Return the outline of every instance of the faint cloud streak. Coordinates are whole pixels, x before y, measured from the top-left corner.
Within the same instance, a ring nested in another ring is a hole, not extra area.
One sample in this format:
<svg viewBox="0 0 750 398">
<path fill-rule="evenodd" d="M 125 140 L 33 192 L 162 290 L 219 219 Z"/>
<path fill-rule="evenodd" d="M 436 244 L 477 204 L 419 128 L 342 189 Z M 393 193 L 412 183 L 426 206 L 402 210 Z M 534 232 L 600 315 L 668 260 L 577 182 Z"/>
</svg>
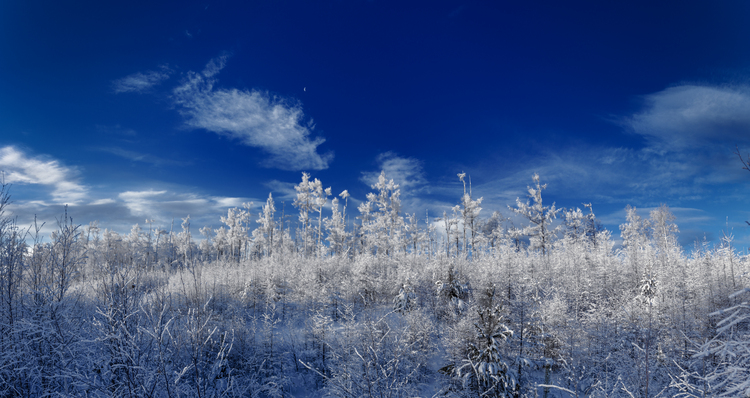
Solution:
<svg viewBox="0 0 750 398">
<path fill-rule="evenodd" d="M 154 71 L 140 72 L 132 74 L 116 80 L 112 82 L 112 88 L 115 94 L 130 92 L 141 93 L 147 92 L 146 91 L 168 79 L 172 73 L 171 69 L 165 66 L 163 66 L 160 71 Z"/>
<path fill-rule="evenodd" d="M 158 166 L 167 164 L 172 165 L 183 166 L 190 163 L 162 158 L 152 155 L 127 150 L 117 147 L 103 147 L 96 150 L 109 153 L 135 162 L 140 162 L 152 164 Z"/>
</svg>

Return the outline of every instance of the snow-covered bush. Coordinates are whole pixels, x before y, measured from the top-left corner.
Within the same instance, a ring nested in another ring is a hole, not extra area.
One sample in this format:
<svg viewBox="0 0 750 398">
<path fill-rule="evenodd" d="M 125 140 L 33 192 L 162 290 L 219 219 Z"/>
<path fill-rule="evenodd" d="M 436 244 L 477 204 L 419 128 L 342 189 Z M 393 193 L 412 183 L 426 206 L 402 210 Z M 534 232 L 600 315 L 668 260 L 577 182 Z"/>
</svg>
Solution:
<svg viewBox="0 0 750 398">
<path fill-rule="evenodd" d="M 454 379 L 454 389 L 458 388 L 457 392 L 470 396 L 503 397 L 510 397 L 517 393 L 519 387 L 518 376 L 511 366 L 511 361 L 508 355 L 507 340 L 513 336 L 513 332 L 506 326 L 500 306 L 490 304 L 490 306 L 482 306 L 476 310 L 476 316 L 463 322 L 463 326 L 468 326 L 469 321 L 473 327 L 472 334 L 467 330 L 460 332 L 463 327 L 459 324 L 456 330 L 459 331 L 457 344 L 463 343 L 464 347 L 456 347 L 454 354 L 456 358 L 452 363 L 439 370 Z"/>
<path fill-rule="evenodd" d="M 468 284 L 460 281 L 458 274 L 454 271 L 453 264 L 448 269 L 446 281 L 441 280 L 435 281 L 436 289 L 436 294 L 445 306 L 446 311 L 443 316 L 464 313 L 468 308 L 468 302 L 471 292 Z"/>
<path fill-rule="evenodd" d="M 399 291 L 398 295 L 393 299 L 393 307 L 394 311 L 404 314 L 412 309 L 416 306 L 416 301 L 417 297 L 411 284 L 407 280 L 407 283 L 403 284 Z"/>
</svg>

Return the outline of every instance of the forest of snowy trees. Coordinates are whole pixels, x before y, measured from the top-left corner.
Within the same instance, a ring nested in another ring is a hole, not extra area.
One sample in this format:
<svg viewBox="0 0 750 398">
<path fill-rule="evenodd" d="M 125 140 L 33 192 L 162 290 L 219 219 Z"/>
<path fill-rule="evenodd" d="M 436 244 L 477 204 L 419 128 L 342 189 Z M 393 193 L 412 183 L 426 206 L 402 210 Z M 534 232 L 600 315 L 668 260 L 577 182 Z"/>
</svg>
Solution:
<svg viewBox="0 0 750 398">
<path fill-rule="evenodd" d="M 364 202 L 352 210 L 347 190 L 337 195 L 303 172 L 292 215 L 280 213 L 271 194 L 258 215 L 249 204 L 228 211 L 219 229 L 194 227 L 187 216 L 178 231 L 156 227 L 151 220 L 124 236 L 95 224 L 76 225 L 68 213 L 61 214 L 50 237 L 41 235 L 41 221 L 31 226 L 20 226 L 7 211 L 11 187 L 3 186 L 0 195 L 0 397 L 92 396 L 135 397 L 236 396 L 259 397 L 669 397 L 750 396 L 749 259 L 734 249 L 729 235 L 719 245 L 697 244 L 688 254 L 677 242 L 678 227 L 667 205 L 643 215 L 631 206 L 619 231 L 607 231 L 598 223 L 592 207 L 562 209 L 543 201 L 544 183 L 534 174 L 526 196 L 504 211 L 525 222 L 517 226 L 499 213 L 486 214 L 462 172 L 463 194 L 457 192 L 457 205 L 437 218 L 402 213 L 399 186 L 382 173 Z M 615 245 L 613 233 L 622 237 L 622 245 Z"/>
</svg>

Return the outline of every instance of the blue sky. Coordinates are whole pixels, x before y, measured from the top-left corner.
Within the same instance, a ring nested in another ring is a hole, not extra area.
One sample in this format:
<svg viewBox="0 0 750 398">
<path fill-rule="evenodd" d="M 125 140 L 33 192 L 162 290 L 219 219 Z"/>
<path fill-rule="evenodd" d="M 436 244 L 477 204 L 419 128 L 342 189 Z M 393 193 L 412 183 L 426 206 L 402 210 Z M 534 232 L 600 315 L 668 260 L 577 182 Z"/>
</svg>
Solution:
<svg viewBox="0 0 750 398">
<path fill-rule="evenodd" d="M 548 186 L 544 198 L 560 207 L 578 207 L 590 201 L 600 219 L 617 237 L 628 203 L 642 210 L 642 215 L 665 202 L 675 214 L 686 247 L 698 237 L 716 241 L 729 225 L 740 248 L 750 246 L 749 176 L 734 153 L 736 144 L 747 155 L 750 146 L 750 3 L 739 1 L 713 2 L 671 1 L 660 2 L 322 1 L 36 2 L 8 1 L 0 3 L 0 166 L 12 188 L 13 212 L 24 226 L 36 215 L 52 224 L 66 202 L 76 223 L 100 220 L 100 226 L 124 232 L 150 218 L 161 228 L 189 214 L 195 227 L 220 225 L 219 216 L 249 200 L 260 206 L 270 192 L 292 212 L 293 188 L 305 170 L 338 193 L 347 188 L 355 201 L 364 199 L 372 180 L 382 168 L 401 185 L 405 211 L 436 216 L 457 203 L 463 187 L 455 174 L 463 171 L 471 176 L 474 195 L 483 197 L 484 216 L 496 210 L 510 216 L 507 206 L 523 196 L 535 171 Z"/>
</svg>

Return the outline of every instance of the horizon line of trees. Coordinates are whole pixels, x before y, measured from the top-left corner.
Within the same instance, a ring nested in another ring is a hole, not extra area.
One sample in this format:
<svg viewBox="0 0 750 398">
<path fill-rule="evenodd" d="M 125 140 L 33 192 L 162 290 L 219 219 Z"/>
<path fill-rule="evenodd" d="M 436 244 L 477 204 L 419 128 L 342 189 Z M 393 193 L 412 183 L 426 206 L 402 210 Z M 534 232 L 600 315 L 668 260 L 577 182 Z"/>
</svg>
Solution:
<svg viewBox="0 0 750 398">
<path fill-rule="evenodd" d="M 285 211 L 279 216 L 272 193 L 268 197 L 260 212 L 254 215 L 252 202 L 244 203 L 242 208 L 231 208 L 219 219 L 223 225 L 219 228 L 203 227 L 198 230 L 202 239 L 197 244 L 193 239 L 189 215 L 183 219 L 178 232 L 173 225 L 169 230 L 154 227 L 154 220 L 146 219 L 147 231 L 136 223 L 128 235 L 121 235 L 114 231 L 100 228 L 97 220 L 81 228 L 86 241 L 96 241 L 104 237 L 124 239 L 137 246 L 144 252 L 146 264 L 158 262 L 160 258 L 170 263 L 196 259 L 231 259 L 235 261 L 292 253 L 308 257 L 345 255 L 351 257 L 361 254 L 388 255 L 399 253 L 416 253 L 433 256 L 443 253 L 447 256 L 470 258 L 487 254 L 501 241 L 511 242 L 517 250 L 528 248 L 546 253 L 556 240 L 565 237 L 583 238 L 595 242 L 597 234 L 608 233 L 596 217 L 591 204 L 584 203 L 582 208 L 561 208 L 543 203 L 542 192 L 548 186 L 541 183 L 537 173 L 532 176 L 534 186 L 529 186 L 526 200 L 517 197 L 515 207 L 508 206 L 509 211 L 525 221 L 526 225 L 516 226 L 512 220 L 496 210 L 486 218 L 481 217 L 483 197 L 475 198 L 466 182 L 466 173 L 459 173 L 458 177 L 463 184 L 463 192 L 458 203 L 439 217 L 430 217 L 429 211 L 422 218 L 415 213 L 402 214 L 399 185 L 382 172 L 363 202 L 357 208 L 359 215 L 353 217 L 348 210 L 349 193 L 346 189 L 332 199 L 331 187 L 324 189 L 320 179 L 310 180 L 309 173 L 302 173 L 302 181 L 294 187 L 298 194 L 292 204 L 298 211 L 295 223 Z M 671 214 L 659 217 L 674 218 L 667 205 L 661 205 L 655 212 Z M 635 217 L 636 208 L 627 205 L 626 210 L 628 217 Z M 324 216 L 323 209 L 330 205 L 330 216 Z"/>
</svg>

